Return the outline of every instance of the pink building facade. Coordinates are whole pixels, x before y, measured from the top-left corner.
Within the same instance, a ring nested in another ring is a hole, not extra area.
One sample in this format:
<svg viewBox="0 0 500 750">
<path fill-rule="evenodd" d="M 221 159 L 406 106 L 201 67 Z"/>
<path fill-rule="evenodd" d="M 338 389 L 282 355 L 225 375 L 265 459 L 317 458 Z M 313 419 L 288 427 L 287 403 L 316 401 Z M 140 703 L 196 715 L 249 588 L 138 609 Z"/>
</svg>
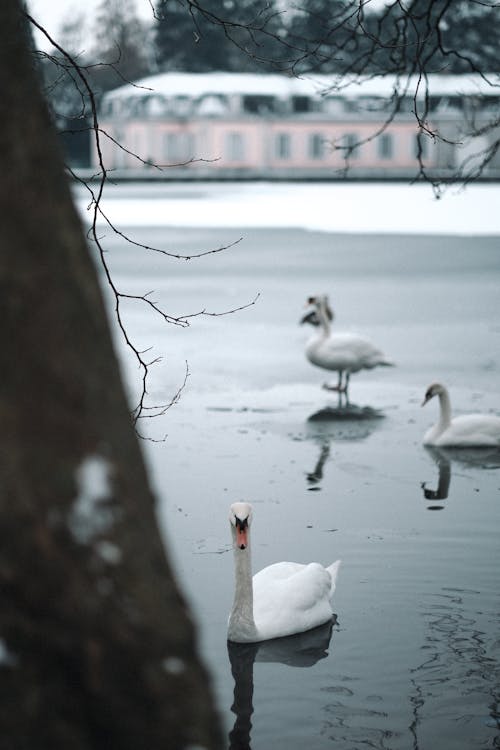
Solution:
<svg viewBox="0 0 500 750">
<path fill-rule="evenodd" d="M 490 131 L 482 140 L 467 132 L 467 118 L 486 119 L 500 100 L 495 91 L 469 76 L 433 76 L 429 82 L 430 102 L 427 124 L 428 130 L 439 132 L 445 138 L 434 138 L 419 129 L 414 113 L 415 103 L 412 96 L 404 97 L 397 115 L 390 118 L 390 100 L 396 86 L 394 79 L 381 79 L 351 84 L 337 90 L 326 76 L 309 80 L 275 75 L 216 73 L 199 74 L 165 73 L 110 91 L 103 99 L 100 115 L 102 156 L 105 168 L 125 173 L 164 178 L 252 178 L 277 179 L 354 177 L 359 178 L 384 178 L 413 177 L 419 169 L 418 155 L 430 172 L 444 176 L 455 171 L 464 159 L 472 160 L 475 154 L 489 147 L 496 134 Z M 490 175 L 500 174 L 499 158 L 491 160 Z"/>
</svg>

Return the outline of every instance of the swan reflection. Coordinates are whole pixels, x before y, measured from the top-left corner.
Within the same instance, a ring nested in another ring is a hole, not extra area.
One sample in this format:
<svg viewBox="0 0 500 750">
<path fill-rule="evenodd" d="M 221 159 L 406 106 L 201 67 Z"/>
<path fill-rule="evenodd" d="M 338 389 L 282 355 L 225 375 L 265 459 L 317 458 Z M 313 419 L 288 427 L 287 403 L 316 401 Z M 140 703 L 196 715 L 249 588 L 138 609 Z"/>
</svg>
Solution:
<svg viewBox="0 0 500 750">
<path fill-rule="evenodd" d="M 436 489 L 430 489 L 427 485 L 427 481 L 421 482 L 421 487 L 425 499 L 434 503 L 427 506 L 427 510 L 440 510 L 444 508 L 444 504 L 435 504 L 433 501 L 446 500 L 449 495 L 452 471 L 452 462 L 467 468 L 492 469 L 500 468 L 500 450 L 494 447 L 474 448 L 438 448 L 434 446 L 425 446 L 426 451 L 438 468 L 438 483 Z"/>
<path fill-rule="evenodd" d="M 350 404 L 346 405 L 339 405 L 335 407 L 329 406 L 313 413 L 307 418 L 307 438 L 316 441 L 319 446 L 319 454 L 313 470 L 305 473 L 311 490 L 319 489 L 318 485 L 323 478 L 324 467 L 330 455 L 330 445 L 332 441 L 357 441 L 366 439 L 376 428 L 385 414 L 371 407 L 362 407 Z"/>
<path fill-rule="evenodd" d="M 330 454 L 330 447 L 329 440 L 325 442 L 320 445 L 320 453 L 318 459 L 312 472 L 308 472 L 306 475 L 308 483 L 311 485 L 316 485 L 322 480 L 323 476 L 323 468 Z"/>
<path fill-rule="evenodd" d="M 227 641 L 227 647 L 234 684 L 234 698 L 231 710 L 236 716 L 233 728 L 229 733 L 229 750 L 251 750 L 251 735 L 253 707 L 253 671 L 255 662 L 278 663 L 298 668 L 310 667 L 327 657 L 335 618 L 332 621 L 312 630 L 295 635 L 261 642 L 243 644 Z"/>
<path fill-rule="evenodd" d="M 368 406 L 363 407 L 352 404 L 347 405 L 327 406 L 311 414 L 307 420 L 308 432 L 313 436 L 327 437 L 337 440 L 357 440 L 364 439 L 374 431 L 385 415 L 381 411 Z"/>
<path fill-rule="evenodd" d="M 438 483 L 436 489 L 431 489 L 426 486 L 427 482 L 422 482 L 421 485 L 425 499 L 431 501 L 444 500 L 448 498 L 451 479 L 451 462 L 438 448 L 425 447 L 438 467 Z M 444 504 L 434 504 L 426 506 L 428 510 L 440 510 L 444 508 Z"/>
</svg>

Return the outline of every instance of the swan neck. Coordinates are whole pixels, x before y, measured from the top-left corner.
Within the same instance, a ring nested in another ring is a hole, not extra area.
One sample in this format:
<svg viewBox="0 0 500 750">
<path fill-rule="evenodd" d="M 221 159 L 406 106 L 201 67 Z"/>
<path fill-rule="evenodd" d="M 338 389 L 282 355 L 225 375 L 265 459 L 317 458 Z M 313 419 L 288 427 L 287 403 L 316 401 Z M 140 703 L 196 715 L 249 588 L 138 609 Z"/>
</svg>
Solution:
<svg viewBox="0 0 500 750">
<path fill-rule="evenodd" d="M 329 319 L 326 311 L 325 304 L 321 302 L 318 309 L 321 328 L 323 337 L 328 337 L 330 333 L 331 328 Z"/>
<path fill-rule="evenodd" d="M 441 432 L 448 428 L 451 422 L 451 405 L 449 396 L 448 391 L 444 390 L 439 393 L 440 413 L 439 426 Z"/>
<path fill-rule="evenodd" d="M 233 604 L 229 620 L 228 633 L 229 639 L 242 642 L 254 640 L 256 635 L 256 628 L 253 613 L 253 588 L 251 568 L 251 558 L 250 545 L 244 551 L 235 547 L 234 554 L 235 586 Z"/>
</svg>

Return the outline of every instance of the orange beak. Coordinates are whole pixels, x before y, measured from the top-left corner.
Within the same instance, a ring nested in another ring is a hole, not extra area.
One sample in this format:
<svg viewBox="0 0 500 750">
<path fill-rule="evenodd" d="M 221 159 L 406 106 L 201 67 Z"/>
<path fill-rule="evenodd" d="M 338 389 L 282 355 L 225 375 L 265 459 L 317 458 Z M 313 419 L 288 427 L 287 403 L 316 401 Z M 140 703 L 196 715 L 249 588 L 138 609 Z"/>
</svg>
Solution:
<svg viewBox="0 0 500 750">
<path fill-rule="evenodd" d="M 236 544 L 237 548 L 243 550 L 247 548 L 248 544 L 248 527 L 241 528 L 238 524 L 236 527 Z"/>
</svg>

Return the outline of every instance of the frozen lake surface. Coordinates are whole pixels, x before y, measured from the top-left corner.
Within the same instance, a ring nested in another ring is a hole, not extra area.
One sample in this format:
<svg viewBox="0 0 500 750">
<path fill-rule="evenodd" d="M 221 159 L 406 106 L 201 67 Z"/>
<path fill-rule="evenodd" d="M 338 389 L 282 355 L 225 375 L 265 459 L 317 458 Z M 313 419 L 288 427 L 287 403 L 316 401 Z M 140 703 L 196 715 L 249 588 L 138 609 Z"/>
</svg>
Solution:
<svg viewBox="0 0 500 750">
<path fill-rule="evenodd" d="M 298 228 L 329 232 L 372 233 L 464 234 L 469 235 L 500 234 L 500 217 L 497 209 L 500 190 L 497 184 L 474 184 L 465 190 L 448 185 L 438 201 L 428 184 L 409 185 L 404 183 L 301 183 L 232 182 L 211 183 L 182 183 L 146 183 L 134 185 L 125 183 L 108 186 L 101 205 L 110 219 L 118 224 L 150 227 L 167 226 L 200 227 L 241 227 Z M 82 200 L 83 210 L 89 201 Z"/>
<path fill-rule="evenodd" d="M 500 456 L 487 451 L 439 453 L 421 447 L 422 434 L 437 418 L 437 402 L 419 408 L 428 383 L 438 379 L 449 386 L 455 414 L 473 411 L 500 413 L 500 254 L 497 186 L 483 186 L 449 200 L 461 200 L 455 218 L 446 197 L 431 206 L 428 224 L 422 206 L 431 194 L 429 187 L 405 207 L 393 196 L 407 186 L 333 185 L 329 210 L 327 186 L 190 186 L 118 186 L 110 190 L 109 205 L 116 221 L 138 242 L 185 255 L 239 241 L 226 251 L 186 262 L 131 246 L 103 227 L 104 243 L 115 280 L 123 293 L 149 293 L 171 316 L 230 310 L 259 298 L 246 310 L 223 316 L 197 315 L 187 329 L 167 324 L 144 305 L 133 301 L 126 309 L 126 323 L 137 347 L 163 359 L 151 369 L 150 404 L 168 403 L 184 380 L 187 360 L 190 373 L 179 402 L 162 417 L 140 424 L 144 433 L 158 441 L 143 444 L 158 499 L 158 515 L 178 578 L 199 624 L 202 655 L 210 668 L 229 747 L 259 750 L 356 750 L 367 747 L 395 750 L 465 750 L 500 747 L 500 595 L 499 586 Z M 229 504 L 242 499 L 254 504 L 253 561 L 255 570 L 278 560 L 343 562 L 334 601 L 337 621 L 332 630 L 261 647 L 227 649 L 226 625 L 233 594 L 233 565 L 228 518 Z M 363 419 L 310 419 L 336 399 L 319 387 L 329 376 L 305 361 L 304 346 L 310 332 L 298 325 L 307 296 L 329 293 L 338 330 L 356 330 L 369 336 L 398 366 L 352 375 L 351 403 L 368 408 Z M 137 385 L 138 369 L 116 337 L 132 401 Z M 350 212 L 351 224 L 339 228 L 332 219 L 339 194 Z M 366 205 L 380 206 L 379 228 L 364 220 Z M 320 228 L 307 223 L 311 206 L 316 217 L 329 211 Z M 296 219 L 286 224 L 284 197 Z"/>
</svg>

